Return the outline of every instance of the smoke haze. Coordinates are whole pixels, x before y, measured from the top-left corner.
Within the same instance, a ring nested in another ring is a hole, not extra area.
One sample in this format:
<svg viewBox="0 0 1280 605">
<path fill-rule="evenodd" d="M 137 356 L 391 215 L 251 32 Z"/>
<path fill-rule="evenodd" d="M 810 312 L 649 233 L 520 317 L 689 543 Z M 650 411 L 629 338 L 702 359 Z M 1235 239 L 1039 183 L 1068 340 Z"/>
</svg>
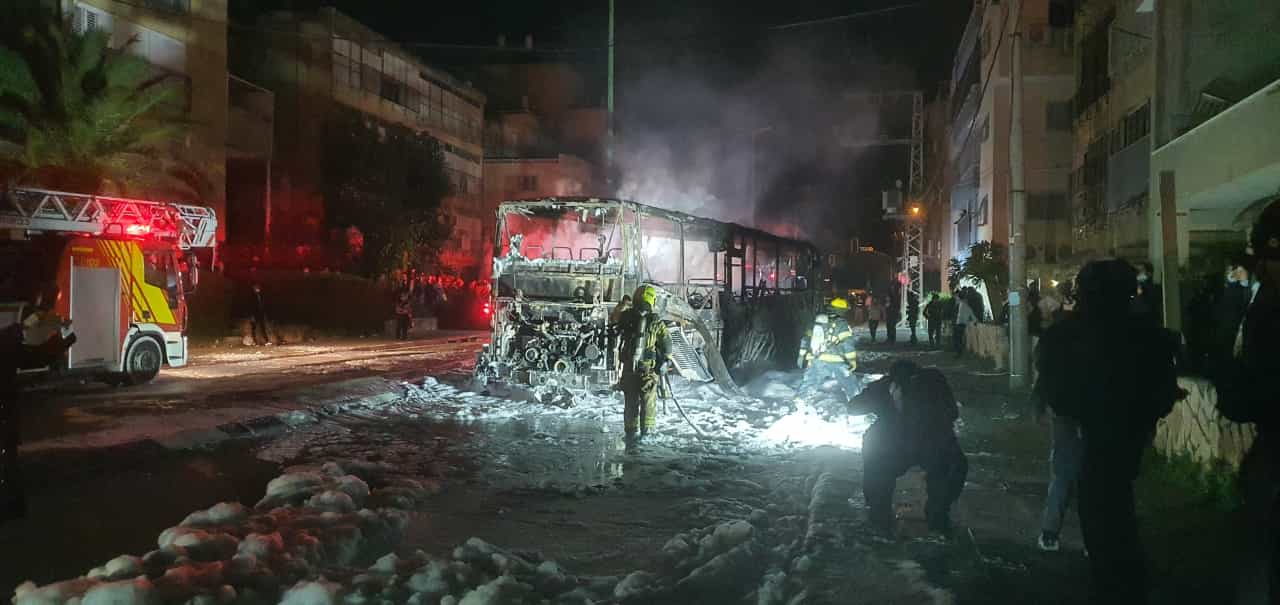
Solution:
<svg viewBox="0 0 1280 605">
<path fill-rule="evenodd" d="M 844 96 L 847 91 L 915 87 L 911 74 L 860 49 L 858 61 L 838 59 L 855 54 L 842 39 L 833 51 L 831 40 L 790 34 L 765 41 L 763 53 L 752 69 L 726 77 L 718 61 L 676 61 L 673 65 L 637 67 L 627 74 L 619 95 L 620 108 L 615 162 L 620 197 L 711 218 L 751 226 L 828 245 L 845 239 L 859 229 L 864 206 L 871 202 L 876 208 L 870 220 L 878 220 L 878 198 L 870 193 L 907 176 L 906 149 L 901 150 L 901 166 L 862 165 L 866 155 L 882 155 L 881 151 L 854 150 L 841 145 L 841 138 L 870 139 L 880 135 L 880 116 L 873 110 L 855 110 Z"/>
</svg>

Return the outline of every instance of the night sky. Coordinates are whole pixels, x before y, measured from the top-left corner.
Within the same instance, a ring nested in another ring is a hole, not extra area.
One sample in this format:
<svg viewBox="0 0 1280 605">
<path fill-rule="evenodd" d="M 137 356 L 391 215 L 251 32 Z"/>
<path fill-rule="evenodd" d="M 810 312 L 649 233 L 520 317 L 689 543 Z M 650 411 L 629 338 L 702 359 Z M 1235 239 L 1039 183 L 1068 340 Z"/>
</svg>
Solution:
<svg viewBox="0 0 1280 605">
<path fill-rule="evenodd" d="M 820 107 L 844 90 L 922 88 L 930 98 L 949 73 L 950 61 L 972 4 L 964 0 L 925 0 L 918 5 L 892 13 L 781 30 L 769 27 L 906 4 L 904 0 L 793 0 L 785 3 L 756 0 L 617 0 L 617 121 L 620 143 L 659 141 L 675 155 L 673 162 L 681 166 L 695 164 L 695 156 L 723 156 L 725 165 L 709 174 L 683 175 L 708 185 L 722 199 L 750 197 L 744 183 L 747 163 L 724 151 L 748 148 L 750 131 L 762 125 L 775 127 L 755 152 L 770 167 L 758 188 L 756 215 L 766 222 L 792 208 L 799 194 L 840 201 L 812 210 L 806 234 L 827 244 L 853 235 L 887 244 L 885 228 L 877 222 L 879 189 L 907 176 L 906 150 L 890 150 L 853 154 L 809 144 L 830 127 L 825 116 L 839 114 L 839 107 Z M 591 96 L 604 100 L 608 0 L 472 0 L 456 3 L 426 3 L 414 0 L 330 0 L 231 0 L 232 18 L 243 25 L 265 10 L 333 5 L 394 40 L 409 44 L 426 60 L 465 78 L 473 66 L 501 62 L 565 60 L 575 63 L 588 78 Z M 435 45 L 495 46 L 499 35 L 505 35 L 509 50 L 440 47 Z M 743 220 L 740 208 L 715 218 Z M 535 51 L 523 49 L 525 34 L 534 36 Z M 681 207 L 712 215 L 720 214 L 700 208 Z"/>
</svg>

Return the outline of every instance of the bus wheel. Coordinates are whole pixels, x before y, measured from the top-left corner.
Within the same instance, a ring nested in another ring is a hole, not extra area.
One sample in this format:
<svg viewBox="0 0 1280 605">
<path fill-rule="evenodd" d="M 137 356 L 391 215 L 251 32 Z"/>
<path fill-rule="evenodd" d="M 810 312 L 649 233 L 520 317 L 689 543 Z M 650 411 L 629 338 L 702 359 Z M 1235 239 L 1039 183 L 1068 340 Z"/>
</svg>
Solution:
<svg viewBox="0 0 1280 605">
<path fill-rule="evenodd" d="M 127 384 L 138 385 L 151 381 L 159 372 L 163 361 L 163 354 L 158 343 L 153 338 L 141 337 L 134 340 L 127 351 L 125 361 L 125 373 Z"/>
</svg>

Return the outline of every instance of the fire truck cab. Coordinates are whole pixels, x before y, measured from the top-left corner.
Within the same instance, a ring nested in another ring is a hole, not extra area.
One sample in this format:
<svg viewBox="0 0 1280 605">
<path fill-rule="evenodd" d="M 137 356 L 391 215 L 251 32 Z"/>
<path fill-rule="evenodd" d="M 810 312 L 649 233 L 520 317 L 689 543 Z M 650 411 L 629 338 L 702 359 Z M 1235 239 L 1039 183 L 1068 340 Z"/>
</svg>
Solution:
<svg viewBox="0 0 1280 605">
<path fill-rule="evenodd" d="M 0 202 L 0 327 L 22 321 L 25 345 L 39 346 L 68 320 L 77 338 L 65 357 L 49 370 L 93 373 L 114 384 L 140 384 L 152 380 L 164 366 L 181 367 L 188 362 L 186 297 L 198 285 L 197 249 L 213 250 L 216 240 L 217 218 L 212 208 L 41 190 L 10 188 Z"/>
</svg>

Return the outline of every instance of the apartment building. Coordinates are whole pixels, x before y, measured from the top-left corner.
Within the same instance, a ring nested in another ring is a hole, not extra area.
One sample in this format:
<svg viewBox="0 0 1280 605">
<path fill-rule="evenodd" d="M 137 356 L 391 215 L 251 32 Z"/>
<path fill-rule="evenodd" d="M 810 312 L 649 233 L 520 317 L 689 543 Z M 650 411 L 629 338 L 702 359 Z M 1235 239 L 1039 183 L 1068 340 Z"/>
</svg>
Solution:
<svg viewBox="0 0 1280 605">
<path fill-rule="evenodd" d="M 1151 101 L 1154 85 L 1152 42 L 1154 19 L 1152 3 L 1141 0 L 1084 0 L 1077 5 L 1075 16 L 1075 91 L 1072 115 L 1074 139 L 1072 159 L 1071 190 L 1074 256 L 1077 261 L 1114 256 L 1144 262 L 1149 256 L 1148 218 L 1151 140 L 1150 135 Z"/>
<path fill-rule="evenodd" d="M 449 269 L 471 276 L 482 273 L 478 259 L 482 251 L 483 209 L 482 131 L 485 97 L 477 88 L 419 60 L 412 53 L 336 9 L 324 8 L 314 11 L 279 11 L 262 16 L 251 30 L 235 32 L 235 64 L 276 95 L 275 190 L 273 207 L 280 221 L 303 227 L 294 234 L 295 239 L 320 240 L 323 236 L 323 201 L 320 197 L 324 147 L 324 126 L 337 111 L 355 111 L 380 123 L 404 126 L 440 143 L 454 192 L 444 202 L 445 214 L 452 224 L 452 237 L 442 256 Z"/>
<path fill-rule="evenodd" d="M 1013 25 L 1010 21 L 1011 2 L 976 0 L 953 65 L 950 150 L 952 234 L 950 256 L 963 257 L 974 242 L 989 241 L 1008 246 L 1009 237 L 1009 137 L 1011 122 L 1011 58 Z M 1071 102 L 1073 90 L 1070 19 L 1064 2 L 1056 0 L 1029 0 L 1022 3 L 1023 116 L 1025 177 L 1028 209 L 1026 225 L 1028 266 L 1034 275 L 1038 269 L 1053 270 L 1071 250 L 1067 195 L 1071 156 Z"/>
</svg>

